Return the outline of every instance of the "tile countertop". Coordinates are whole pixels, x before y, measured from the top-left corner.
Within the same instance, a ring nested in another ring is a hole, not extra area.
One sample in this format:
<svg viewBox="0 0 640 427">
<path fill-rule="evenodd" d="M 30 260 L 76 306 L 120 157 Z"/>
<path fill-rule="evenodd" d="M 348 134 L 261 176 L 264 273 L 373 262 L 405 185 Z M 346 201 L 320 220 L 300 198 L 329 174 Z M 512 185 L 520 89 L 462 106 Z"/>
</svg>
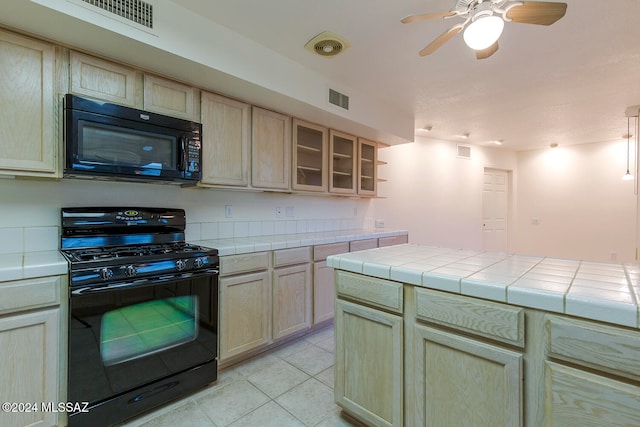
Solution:
<svg viewBox="0 0 640 427">
<path fill-rule="evenodd" d="M 327 265 L 334 268 L 424 287 L 506 303 L 626 326 L 640 328 L 640 264 L 607 263 L 467 250 L 460 250 L 409 244 L 399 245 L 327 257 Z"/>
<path fill-rule="evenodd" d="M 218 249 L 220 256 L 288 248 L 368 239 L 401 235 L 406 235 L 408 231 L 383 229 L 373 229 L 369 230 L 347 230 L 328 232 L 276 235 L 199 241 L 191 243 Z M 67 261 L 59 251 L 42 251 L 38 252 L 13 253 L 0 254 L 0 282 L 11 281 L 39 277 L 67 274 L 68 270 Z"/>
<path fill-rule="evenodd" d="M 384 237 L 389 237 L 408 234 L 407 230 L 397 230 L 377 228 L 378 229 L 364 229 L 306 233 L 259 236 L 239 238 L 217 239 L 212 240 L 190 241 L 192 243 L 204 246 L 218 249 L 220 256 L 248 253 L 316 245 L 345 242 L 370 239 Z"/>
<path fill-rule="evenodd" d="M 59 251 L 42 251 L 38 252 L 12 253 L 0 255 L 0 282 L 10 281 L 40 277 L 58 275 L 63 275 L 68 273 L 68 265 L 66 260 Z"/>
</svg>

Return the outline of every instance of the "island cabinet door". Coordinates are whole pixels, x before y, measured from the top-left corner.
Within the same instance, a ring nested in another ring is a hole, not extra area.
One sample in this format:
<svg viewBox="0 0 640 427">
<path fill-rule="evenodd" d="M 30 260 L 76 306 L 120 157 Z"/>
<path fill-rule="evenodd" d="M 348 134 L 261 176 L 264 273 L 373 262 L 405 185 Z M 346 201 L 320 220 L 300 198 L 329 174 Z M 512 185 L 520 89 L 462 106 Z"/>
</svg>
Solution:
<svg viewBox="0 0 640 427">
<path fill-rule="evenodd" d="M 640 426 L 640 387 L 624 382 L 612 379 L 589 372 L 547 361 L 545 365 L 545 425 L 561 427 Z"/>
<path fill-rule="evenodd" d="M 437 329 L 416 324 L 415 331 L 415 400 L 415 426 L 460 426 L 489 427 L 502 426 L 509 427 L 522 425 L 522 354 L 474 340 L 441 331 Z"/>
<path fill-rule="evenodd" d="M 336 304 L 335 326 L 336 346 L 335 359 L 336 381 L 334 389 L 336 402 L 348 413 L 364 422 L 368 426 L 403 426 L 403 347 L 402 317 L 337 299 Z"/>
</svg>

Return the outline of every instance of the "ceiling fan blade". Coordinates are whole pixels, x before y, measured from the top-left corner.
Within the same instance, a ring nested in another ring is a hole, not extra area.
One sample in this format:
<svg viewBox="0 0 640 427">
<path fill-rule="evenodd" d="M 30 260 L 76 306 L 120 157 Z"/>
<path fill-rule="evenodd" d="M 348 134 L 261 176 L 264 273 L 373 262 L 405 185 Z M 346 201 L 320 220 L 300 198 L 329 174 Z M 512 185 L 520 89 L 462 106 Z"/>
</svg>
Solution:
<svg viewBox="0 0 640 427">
<path fill-rule="evenodd" d="M 447 11 L 447 12 L 428 13 L 422 14 L 410 15 L 406 17 L 401 20 L 402 23 L 409 23 L 416 22 L 433 19 L 443 18 L 453 16 L 457 14 L 456 12 Z"/>
<path fill-rule="evenodd" d="M 506 18 L 514 22 L 541 25 L 551 25 L 560 19 L 565 15 L 567 7 L 567 3 L 548 2 L 524 1 L 522 5 L 512 7 L 507 10 L 506 14 Z"/>
<path fill-rule="evenodd" d="M 485 49 L 476 51 L 476 57 L 478 60 L 485 59 L 489 57 L 495 53 L 498 49 L 499 48 L 497 40 L 494 44 Z"/>
<path fill-rule="evenodd" d="M 444 44 L 450 39 L 459 33 L 464 27 L 464 25 L 460 24 L 451 28 L 443 33 L 434 40 L 427 46 L 419 52 L 419 56 L 425 56 L 430 54 L 434 52 Z"/>
</svg>

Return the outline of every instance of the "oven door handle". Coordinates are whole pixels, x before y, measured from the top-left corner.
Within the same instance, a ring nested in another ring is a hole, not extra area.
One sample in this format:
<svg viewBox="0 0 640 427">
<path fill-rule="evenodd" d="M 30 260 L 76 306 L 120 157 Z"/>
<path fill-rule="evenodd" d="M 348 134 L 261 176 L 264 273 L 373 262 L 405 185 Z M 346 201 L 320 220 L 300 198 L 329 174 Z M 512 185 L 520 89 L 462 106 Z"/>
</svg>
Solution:
<svg viewBox="0 0 640 427">
<path fill-rule="evenodd" d="M 218 275 L 219 271 L 217 268 L 210 268 L 212 269 L 202 270 L 195 273 L 187 273 L 167 275 L 154 278 L 142 279 L 131 282 L 118 282 L 114 283 L 93 285 L 82 287 L 72 288 L 70 292 L 71 297 L 110 291 L 140 287 L 155 286 L 168 281 L 185 280 L 203 277 L 206 276 L 213 276 Z"/>
</svg>

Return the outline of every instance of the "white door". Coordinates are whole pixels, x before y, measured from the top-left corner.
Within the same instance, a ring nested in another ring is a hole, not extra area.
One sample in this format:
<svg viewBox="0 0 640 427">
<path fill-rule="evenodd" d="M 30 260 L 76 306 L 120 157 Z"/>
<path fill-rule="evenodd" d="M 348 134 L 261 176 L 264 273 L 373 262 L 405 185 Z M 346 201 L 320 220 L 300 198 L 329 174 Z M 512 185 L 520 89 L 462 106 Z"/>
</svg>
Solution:
<svg viewBox="0 0 640 427">
<path fill-rule="evenodd" d="M 508 252 L 508 217 L 509 195 L 509 174 L 507 171 L 485 168 L 484 176 L 483 195 L 483 247 L 485 251 Z"/>
</svg>

